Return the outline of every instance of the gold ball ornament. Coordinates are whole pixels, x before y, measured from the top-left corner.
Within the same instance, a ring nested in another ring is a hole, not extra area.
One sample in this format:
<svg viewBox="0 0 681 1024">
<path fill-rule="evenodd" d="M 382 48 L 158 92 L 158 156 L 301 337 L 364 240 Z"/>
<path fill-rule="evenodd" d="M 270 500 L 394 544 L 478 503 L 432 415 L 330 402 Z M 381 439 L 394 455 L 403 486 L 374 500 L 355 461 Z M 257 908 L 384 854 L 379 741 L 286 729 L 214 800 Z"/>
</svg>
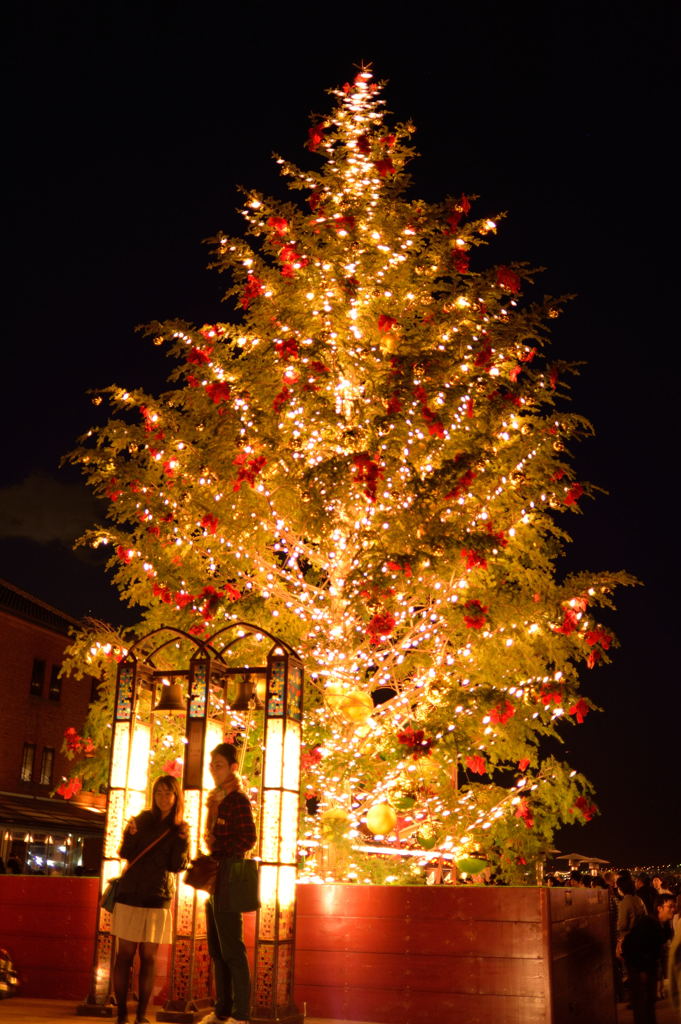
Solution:
<svg viewBox="0 0 681 1024">
<path fill-rule="evenodd" d="M 420 758 L 415 763 L 415 774 L 418 779 L 425 783 L 433 782 L 439 777 L 441 765 L 433 756 L 428 755 Z"/>
<path fill-rule="evenodd" d="M 385 802 L 373 805 L 369 810 L 366 817 L 366 824 L 369 830 L 375 835 L 386 835 L 394 829 L 397 821 L 397 814 L 394 808 L 389 804 Z"/>
<path fill-rule="evenodd" d="M 374 707 L 372 698 L 368 693 L 357 690 L 350 692 L 341 703 L 339 710 L 342 715 L 347 721 L 355 723 L 361 723 L 366 722 L 371 715 Z"/>
<path fill-rule="evenodd" d="M 326 702 L 331 710 L 341 715 L 346 721 L 354 723 L 363 723 L 367 721 L 374 709 L 373 700 L 369 694 L 360 690 L 348 690 L 339 685 L 334 685 L 327 688 L 324 694 Z"/>
<path fill-rule="evenodd" d="M 326 703 L 331 710 L 338 711 L 341 704 L 347 695 L 347 692 L 343 686 L 339 684 L 334 684 L 325 688 L 323 695 Z"/>
<path fill-rule="evenodd" d="M 347 832 L 350 824 L 349 814 L 345 809 L 339 806 L 332 806 L 324 811 L 321 816 L 321 827 L 323 838 L 328 839 L 339 838 Z"/>
</svg>

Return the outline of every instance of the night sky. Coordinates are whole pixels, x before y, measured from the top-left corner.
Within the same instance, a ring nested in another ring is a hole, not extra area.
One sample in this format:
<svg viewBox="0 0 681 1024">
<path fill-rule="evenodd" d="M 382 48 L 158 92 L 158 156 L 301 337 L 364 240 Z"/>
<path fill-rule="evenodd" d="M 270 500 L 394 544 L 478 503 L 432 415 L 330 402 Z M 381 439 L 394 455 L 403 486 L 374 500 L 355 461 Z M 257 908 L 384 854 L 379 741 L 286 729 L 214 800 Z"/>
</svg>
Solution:
<svg viewBox="0 0 681 1024">
<path fill-rule="evenodd" d="M 5 8 L 5 65 L 10 67 L 11 96 L 4 138 L 10 230 L 4 257 L 11 270 L 4 348 L 9 355 L 1 405 L 3 450 L 0 483 L 0 577 L 73 614 L 131 622 L 103 571 L 103 558 L 71 543 L 100 514 L 74 471 L 59 468 L 60 459 L 99 415 L 86 391 L 113 383 L 162 390 L 170 364 L 134 327 L 149 320 L 179 317 L 199 323 L 232 316 L 232 307 L 219 305 L 225 282 L 205 268 L 209 253 L 201 241 L 221 230 L 241 234 L 238 185 L 284 196 L 272 152 L 315 167 L 304 147 L 310 113 L 331 108 L 324 91 L 351 78 L 362 60 L 389 83 L 384 98 L 399 120 L 413 119 L 417 128 L 412 194 L 434 201 L 463 192 L 478 195 L 476 215 L 509 213 L 489 254 L 499 263 L 518 258 L 549 269 L 541 276 L 541 292 L 576 296 L 554 331 L 553 357 L 584 362 L 570 405 L 593 422 L 598 435 L 576 449 L 577 474 L 609 492 L 582 504 L 584 515 L 562 520 L 575 537 L 563 569 L 627 569 L 645 585 L 621 593 L 617 615 L 607 617 L 623 643 L 610 667 L 583 674 L 584 691 L 606 710 L 566 733 L 565 758 L 595 782 L 602 818 L 559 834 L 558 846 L 630 865 L 681 861 L 678 806 L 679 673 L 671 629 L 678 630 L 677 480 L 678 330 L 674 299 L 679 289 L 674 244 L 678 232 L 677 161 L 671 150 L 677 127 L 672 70 L 678 59 L 670 4 L 632 9 L 611 4 L 476 4 L 474 12 L 419 3 L 408 18 L 390 4 L 335 5 L 335 21 L 319 7 L 281 4 L 274 18 L 252 5 L 171 3 L 134 5 L 23 3 Z"/>
</svg>

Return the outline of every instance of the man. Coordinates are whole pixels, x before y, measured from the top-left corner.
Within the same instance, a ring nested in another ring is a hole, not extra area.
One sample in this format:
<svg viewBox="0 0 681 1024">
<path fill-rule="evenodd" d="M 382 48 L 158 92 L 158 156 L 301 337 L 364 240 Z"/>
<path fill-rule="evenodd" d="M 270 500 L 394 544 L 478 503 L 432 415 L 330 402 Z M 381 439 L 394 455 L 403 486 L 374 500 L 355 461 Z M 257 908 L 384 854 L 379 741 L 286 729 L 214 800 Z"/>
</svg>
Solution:
<svg viewBox="0 0 681 1024">
<path fill-rule="evenodd" d="M 646 911 L 650 916 L 655 917 L 655 905 L 656 893 L 650 882 L 649 876 L 644 872 L 636 872 L 633 877 L 636 895 L 642 900 L 646 907 Z"/>
<path fill-rule="evenodd" d="M 671 936 L 671 922 L 674 914 L 675 900 L 673 896 L 662 895 L 656 898 L 656 917 L 640 916 L 622 942 L 622 954 L 627 968 L 634 1019 L 634 1024 L 656 1024 L 655 1005 L 658 968 L 666 942 Z"/>
<path fill-rule="evenodd" d="M 206 904 L 208 948 L 213 962 L 216 993 L 215 1010 L 202 1019 L 201 1024 L 246 1024 L 250 1013 L 250 972 L 243 939 L 242 914 L 223 909 L 221 895 L 229 877 L 229 862 L 242 859 L 256 842 L 256 832 L 249 799 L 241 787 L 235 745 L 221 742 L 211 753 L 210 769 L 216 788 L 209 796 L 207 834 L 204 838 L 212 856 L 221 862 L 216 883 L 216 891 Z"/>
</svg>

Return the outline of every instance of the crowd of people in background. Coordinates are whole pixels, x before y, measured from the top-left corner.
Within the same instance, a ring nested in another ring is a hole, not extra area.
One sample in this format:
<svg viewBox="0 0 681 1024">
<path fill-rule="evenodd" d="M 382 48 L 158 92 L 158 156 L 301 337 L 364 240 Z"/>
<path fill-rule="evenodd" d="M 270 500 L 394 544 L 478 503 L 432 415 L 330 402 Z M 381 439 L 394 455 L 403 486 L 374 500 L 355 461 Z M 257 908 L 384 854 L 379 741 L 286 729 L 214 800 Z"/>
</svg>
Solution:
<svg viewBox="0 0 681 1024">
<path fill-rule="evenodd" d="M 608 890 L 611 917 L 616 996 L 619 1002 L 627 1001 L 633 1012 L 635 1024 L 656 1024 L 655 1001 L 664 997 L 667 991 L 678 1016 L 681 1021 L 681 880 L 673 876 L 649 875 L 645 872 L 609 871 L 602 874 L 586 874 L 573 870 L 565 877 L 550 874 L 545 881 L 548 886 L 588 887 Z"/>
</svg>

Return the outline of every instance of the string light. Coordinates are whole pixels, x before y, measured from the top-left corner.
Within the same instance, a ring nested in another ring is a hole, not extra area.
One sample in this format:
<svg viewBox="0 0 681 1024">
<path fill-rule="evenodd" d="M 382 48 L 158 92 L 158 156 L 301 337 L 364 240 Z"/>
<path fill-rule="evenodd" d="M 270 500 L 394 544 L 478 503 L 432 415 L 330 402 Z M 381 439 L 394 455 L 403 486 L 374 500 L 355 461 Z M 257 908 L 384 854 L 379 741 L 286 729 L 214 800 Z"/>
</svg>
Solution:
<svg viewBox="0 0 681 1024">
<path fill-rule="evenodd" d="M 555 413 L 557 374 L 541 360 L 548 310 L 524 305 L 516 297 L 530 269 L 487 266 L 477 250 L 497 229 L 497 219 L 472 217 L 467 196 L 432 206 L 401 195 L 413 126 L 388 126 L 382 97 L 367 68 L 339 91 L 333 113 L 311 129 L 309 147 L 324 159 L 323 171 L 308 171 L 276 158 L 291 189 L 307 194 L 304 205 L 280 204 L 249 192 L 242 212 L 253 243 L 219 236 L 215 262 L 233 276 L 237 323 L 152 326 L 178 363 L 176 389 L 154 398 L 135 390 L 109 389 L 108 397 L 121 416 L 93 433 L 76 455 L 97 492 L 109 499 L 111 527 L 90 537 L 93 544 L 109 544 L 117 581 L 129 599 L 145 608 L 145 627 L 170 619 L 198 635 L 244 616 L 284 633 L 304 659 L 310 684 L 305 746 L 304 768 L 304 849 L 337 848 L 336 877 L 366 878 L 368 855 L 375 876 L 377 850 L 392 860 L 425 864 L 434 851 L 486 849 L 513 876 L 516 846 L 538 855 L 551 828 L 587 784 L 538 752 L 539 740 L 579 714 L 577 663 L 594 654 L 592 605 L 605 602 L 623 575 L 607 574 L 561 585 L 554 570 L 564 538 L 554 512 L 570 508 L 584 492 L 565 459 L 565 445 L 589 430 L 579 417 Z M 397 809 L 397 832 L 369 839 L 366 812 L 381 800 Z M 420 730 L 432 742 L 425 754 L 405 744 Z M 310 877 L 327 877 L 316 854 L 305 868 Z M 605 662 L 608 648 L 596 641 L 596 654 Z"/>
</svg>

